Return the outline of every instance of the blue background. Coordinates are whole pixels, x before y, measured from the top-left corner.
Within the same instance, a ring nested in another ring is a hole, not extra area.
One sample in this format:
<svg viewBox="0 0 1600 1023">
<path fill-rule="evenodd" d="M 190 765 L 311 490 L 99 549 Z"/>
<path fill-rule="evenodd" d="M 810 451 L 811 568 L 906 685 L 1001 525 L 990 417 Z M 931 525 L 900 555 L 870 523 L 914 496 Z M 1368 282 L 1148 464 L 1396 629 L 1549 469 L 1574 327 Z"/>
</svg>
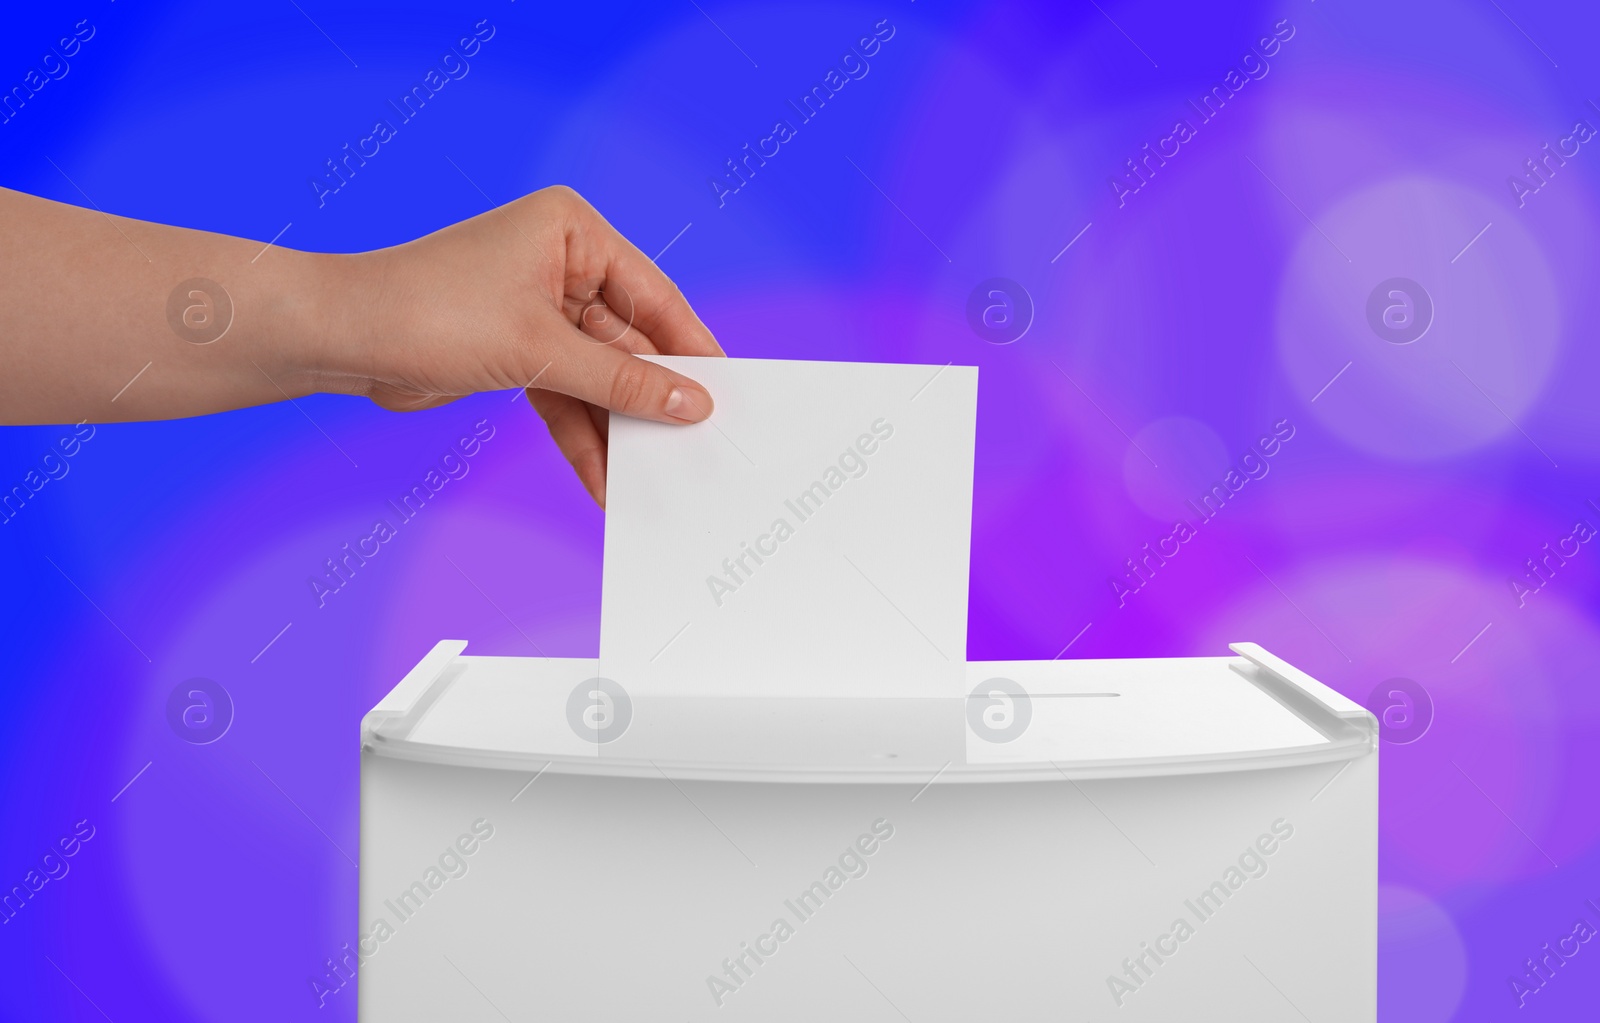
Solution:
<svg viewBox="0 0 1600 1023">
<path fill-rule="evenodd" d="M 0 40 L 0 86 L 13 87 L 80 18 L 95 28 L 69 66 L 0 127 L 0 184 L 56 200 L 308 250 L 355 251 L 400 243 L 554 182 L 574 186 L 675 278 L 732 355 L 981 366 L 969 652 L 973 659 L 1222 654 L 1228 641 L 1253 639 L 1412 731 L 1383 749 L 1381 998 L 1385 1019 L 1444 1020 L 1580 1018 L 1600 993 L 1600 951 L 1588 947 L 1525 1000 L 1510 981 L 1581 918 L 1600 929 L 1600 804 L 1596 547 L 1576 540 L 1539 580 L 1525 563 L 1600 516 L 1595 287 L 1598 155 L 1586 145 L 1536 179 L 1524 164 L 1584 122 L 1600 127 L 1599 10 L 1572 2 L 998 3 L 547 5 L 490 0 L 474 5 L 267 0 L 218 5 L 88 1 L 8 10 Z M 7 661 L 0 721 L 0 888 L 10 889 L 81 819 L 95 835 L 15 917 L 0 925 L 0 1019 L 229 1020 L 353 1019 L 351 988 L 318 1003 L 308 981 L 355 931 L 358 719 L 440 637 L 466 638 L 476 653 L 596 653 L 602 521 L 520 397 L 486 393 L 425 414 L 391 415 L 357 398 L 321 397 L 183 422 L 104 425 L 0 531 Z M 469 470 L 322 607 L 307 582 L 481 418 L 496 430 Z M 320 207 L 310 182 L 485 17 L 496 32 L 448 86 Z M 829 104 L 721 205 L 710 181 L 883 18 L 895 33 Z M 1280 420 L 1294 436 L 1197 536 L 1140 579 L 1127 566 Z M 1394 276 L 1417 282 L 1434 307 L 1428 333 L 1408 345 L 1385 341 L 1366 320 L 1368 294 Z M 194 676 L 219 682 L 234 703 L 227 733 L 199 746 L 168 721 L 168 694 Z M 973 287 L 995 276 L 1016 282 L 1035 310 L 1026 335 L 990 344 L 967 321 Z M 1264 73 L 1203 124 L 1192 104 L 1283 18 L 1293 30 Z M 20 484 L 63 430 L 0 429 L 0 489 Z M 1196 133 L 1142 184 L 1124 165 L 1181 119 Z M 1395 705 L 1394 677 L 1423 694 Z"/>
</svg>

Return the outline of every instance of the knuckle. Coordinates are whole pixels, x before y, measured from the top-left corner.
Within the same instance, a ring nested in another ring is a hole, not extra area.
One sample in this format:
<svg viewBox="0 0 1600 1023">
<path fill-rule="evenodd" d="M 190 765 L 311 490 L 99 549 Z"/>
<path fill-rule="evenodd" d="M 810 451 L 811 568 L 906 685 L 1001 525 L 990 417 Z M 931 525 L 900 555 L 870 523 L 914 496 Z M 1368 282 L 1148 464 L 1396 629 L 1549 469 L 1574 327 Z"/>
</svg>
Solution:
<svg viewBox="0 0 1600 1023">
<path fill-rule="evenodd" d="M 634 357 L 630 357 L 618 367 L 612 380 L 609 407 L 624 414 L 633 414 L 644 410 L 653 384 L 652 366 Z"/>
<path fill-rule="evenodd" d="M 576 190 L 569 186 L 562 184 L 554 184 L 540 190 L 540 194 L 555 203 L 564 207 L 575 208 L 586 206 L 586 202 Z"/>
</svg>

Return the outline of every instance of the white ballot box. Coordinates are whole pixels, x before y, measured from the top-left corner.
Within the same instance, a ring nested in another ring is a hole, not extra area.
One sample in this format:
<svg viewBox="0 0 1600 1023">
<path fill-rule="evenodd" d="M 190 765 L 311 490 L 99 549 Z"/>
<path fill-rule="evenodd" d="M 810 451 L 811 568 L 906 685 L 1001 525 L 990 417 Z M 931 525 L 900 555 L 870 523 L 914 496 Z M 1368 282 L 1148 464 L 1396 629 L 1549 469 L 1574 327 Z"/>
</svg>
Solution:
<svg viewBox="0 0 1600 1023">
<path fill-rule="evenodd" d="M 952 697 L 653 695 L 597 678 L 595 660 L 463 656 L 464 642 L 442 642 L 362 722 L 360 933 L 336 968 L 357 975 L 361 1020 L 386 1021 L 973 1021 L 1369 1021 L 1376 1018 L 1377 730 L 1368 711 L 1252 644 L 1235 644 L 1232 657 L 967 663 L 965 695 Z"/>
</svg>

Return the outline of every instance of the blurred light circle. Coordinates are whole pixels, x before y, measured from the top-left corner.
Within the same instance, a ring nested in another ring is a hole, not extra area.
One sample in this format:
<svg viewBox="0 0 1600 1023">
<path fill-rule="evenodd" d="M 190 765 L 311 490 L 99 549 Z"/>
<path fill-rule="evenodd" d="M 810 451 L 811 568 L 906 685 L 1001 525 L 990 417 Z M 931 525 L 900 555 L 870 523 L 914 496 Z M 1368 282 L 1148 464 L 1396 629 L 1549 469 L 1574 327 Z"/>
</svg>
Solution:
<svg viewBox="0 0 1600 1023">
<path fill-rule="evenodd" d="M 1461 934 L 1447 911 L 1418 891 L 1394 885 L 1379 886 L 1379 960 L 1384 966 L 1379 975 L 1380 1018 L 1419 1023 L 1444 1023 L 1452 1018 L 1465 990 L 1468 973 L 1467 954 Z"/>
<path fill-rule="evenodd" d="M 1308 211 L 1316 226 L 1307 226 L 1288 261 L 1278 294 L 1276 325 L 1279 358 L 1297 393 L 1321 422 L 1349 444 L 1397 460 L 1425 460 L 1453 456 L 1514 434 L 1545 386 L 1560 345 L 1559 303 L 1542 250 L 1513 214 L 1478 193 L 1444 181 L 1411 177 L 1385 182 L 1351 196 L 1329 209 Z"/>
<path fill-rule="evenodd" d="M 1248 636 L 1355 700 L 1366 698 L 1376 679 L 1407 678 L 1427 687 L 1430 726 L 1412 742 L 1382 748 L 1381 815 L 1386 862 L 1409 864 L 1426 878 L 1429 892 L 1540 875 L 1587 854 L 1600 837 L 1600 817 L 1571 813 L 1569 807 L 1591 796 L 1588 780 L 1600 772 L 1600 695 L 1588 681 L 1600 672 L 1600 626 L 1557 593 L 1540 593 L 1520 609 L 1504 579 L 1456 563 L 1374 552 L 1363 556 L 1319 559 L 1294 568 L 1264 563 L 1271 580 L 1261 579 L 1246 593 L 1211 607 L 1205 636 Z"/>
<path fill-rule="evenodd" d="M 1163 522 L 1194 519 L 1197 515 L 1185 504 L 1208 491 L 1212 485 L 1221 480 L 1229 468 L 1230 456 L 1223 442 L 1209 426 L 1191 418 L 1176 416 L 1157 420 L 1146 425 L 1135 434 L 1123 457 L 1122 476 L 1128 496 L 1145 513 Z"/>
</svg>

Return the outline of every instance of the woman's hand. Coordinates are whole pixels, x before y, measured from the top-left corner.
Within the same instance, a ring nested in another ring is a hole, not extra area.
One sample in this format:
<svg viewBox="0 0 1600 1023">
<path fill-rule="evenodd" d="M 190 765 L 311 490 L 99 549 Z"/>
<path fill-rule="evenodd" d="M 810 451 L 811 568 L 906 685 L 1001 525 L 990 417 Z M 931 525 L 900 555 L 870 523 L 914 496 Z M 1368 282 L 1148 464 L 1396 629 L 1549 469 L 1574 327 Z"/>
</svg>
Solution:
<svg viewBox="0 0 1600 1023">
<path fill-rule="evenodd" d="M 345 272 L 354 274 L 354 300 L 339 350 L 341 364 L 323 370 L 355 377 L 359 391 L 387 409 L 401 411 L 433 407 L 465 394 L 522 386 L 586 488 L 604 506 L 608 411 L 670 423 L 696 423 L 711 415 L 712 398 L 690 378 L 640 359 L 635 354 L 721 356 L 722 350 L 670 279 L 573 190 L 557 185 L 409 243 L 351 258 Z"/>
</svg>

